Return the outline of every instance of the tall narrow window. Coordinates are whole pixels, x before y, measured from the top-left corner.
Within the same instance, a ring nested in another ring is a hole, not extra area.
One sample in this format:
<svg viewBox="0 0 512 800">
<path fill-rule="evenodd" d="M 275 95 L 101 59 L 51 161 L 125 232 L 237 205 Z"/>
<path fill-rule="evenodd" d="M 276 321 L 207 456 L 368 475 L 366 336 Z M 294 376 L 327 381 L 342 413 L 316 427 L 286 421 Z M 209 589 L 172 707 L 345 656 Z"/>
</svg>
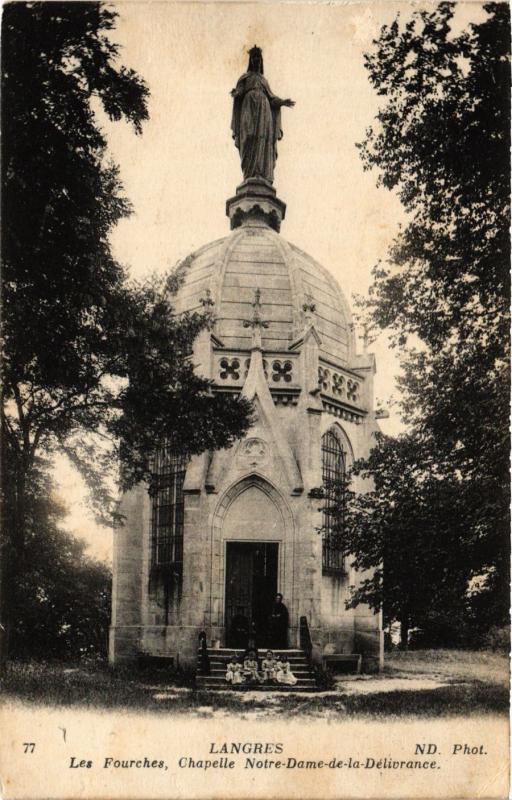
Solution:
<svg viewBox="0 0 512 800">
<path fill-rule="evenodd" d="M 169 446 L 160 446 L 154 456 L 153 479 L 150 491 L 152 497 L 151 538 L 151 568 L 163 577 L 165 585 L 181 588 L 183 557 L 184 498 L 183 487 L 187 463 L 186 457 L 173 453 Z"/>
<path fill-rule="evenodd" d="M 325 498 L 324 502 L 323 517 L 322 565 L 324 574 L 339 573 L 344 571 L 342 547 L 342 540 L 344 525 L 346 485 L 346 454 L 338 437 L 333 431 L 329 430 L 322 436 L 322 478 Z"/>
</svg>

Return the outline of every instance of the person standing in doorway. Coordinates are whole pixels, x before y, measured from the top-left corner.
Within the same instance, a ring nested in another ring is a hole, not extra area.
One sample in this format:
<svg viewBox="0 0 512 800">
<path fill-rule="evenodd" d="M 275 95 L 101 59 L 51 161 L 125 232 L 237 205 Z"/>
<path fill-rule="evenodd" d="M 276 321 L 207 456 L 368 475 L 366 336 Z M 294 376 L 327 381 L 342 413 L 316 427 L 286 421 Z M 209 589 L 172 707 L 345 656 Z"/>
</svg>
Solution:
<svg viewBox="0 0 512 800">
<path fill-rule="evenodd" d="M 244 614 L 244 606 L 237 606 L 237 611 L 231 620 L 230 637 L 231 646 L 237 648 L 246 648 L 248 639 L 249 629 L 249 622 L 247 618 Z"/>
<path fill-rule="evenodd" d="M 288 632 L 289 616 L 287 608 L 283 602 L 283 595 L 277 592 L 271 611 L 269 621 L 269 629 L 270 643 L 274 648 L 281 649 L 286 649 L 288 645 Z"/>
<path fill-rule="evenodd" d="M 255 622 L 254 621 L 249 624 L 249 630 L 247 640 L 247 652 L 253 650 L 258 657 L 258 636 Z"/>
</svg>

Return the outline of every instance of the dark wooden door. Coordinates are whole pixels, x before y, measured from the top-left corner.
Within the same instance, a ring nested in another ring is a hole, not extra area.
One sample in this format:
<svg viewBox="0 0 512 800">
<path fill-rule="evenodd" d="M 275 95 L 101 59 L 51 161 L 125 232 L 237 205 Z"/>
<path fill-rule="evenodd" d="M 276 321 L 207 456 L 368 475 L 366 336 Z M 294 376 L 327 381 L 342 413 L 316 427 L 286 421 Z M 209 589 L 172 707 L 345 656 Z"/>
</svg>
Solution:
<svg viewBox="0 0 512 800">
<path fill-rule="evenodd" d="M 252 591 L 253 595 L 252 612 L 252 619 L 256 626 L 259 646 L 267 646 L 268 622 L 272 606 L 277 590 L 278 545 L 266 543 L 255 547 L 253 555 L 253 582 Z"/>
<path fill-rule="evenodd" d="M 240 646 L 240 642 L 233 639 L 232 622 L 235 616 L 240 620 L 240 615 L 246 618 L 248 626 L 255 623 L 259 641 L 264 647 L 269 614 L 277 589 L 278 543 L 231 542 L 227 545 L 226 560 L 226 601 L 225 610 L 226 642 L 228 646 Z"/>
</svg>

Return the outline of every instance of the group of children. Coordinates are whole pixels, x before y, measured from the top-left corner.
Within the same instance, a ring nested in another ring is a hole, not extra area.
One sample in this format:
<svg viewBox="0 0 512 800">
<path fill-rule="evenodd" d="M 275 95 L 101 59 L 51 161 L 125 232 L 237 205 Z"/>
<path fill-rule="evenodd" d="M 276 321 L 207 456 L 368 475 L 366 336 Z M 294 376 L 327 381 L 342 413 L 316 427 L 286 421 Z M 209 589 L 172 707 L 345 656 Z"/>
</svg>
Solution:
<svg viewBox="0 0 512 800">
<path fill-rule="evenodd" d="M 264 683 L 273 683 L 289 685 L 297 684 L 297 679 L 293 674 L 286 655 L 281 656 L 274 656 L 273 650 L 268 650 L 265 657 L 262 661 L 260 671 L 256 652 L 252 649 L 246 655 L 232 658 L 227 666 L 226 681 L 234 685 Z"/>
</svg>

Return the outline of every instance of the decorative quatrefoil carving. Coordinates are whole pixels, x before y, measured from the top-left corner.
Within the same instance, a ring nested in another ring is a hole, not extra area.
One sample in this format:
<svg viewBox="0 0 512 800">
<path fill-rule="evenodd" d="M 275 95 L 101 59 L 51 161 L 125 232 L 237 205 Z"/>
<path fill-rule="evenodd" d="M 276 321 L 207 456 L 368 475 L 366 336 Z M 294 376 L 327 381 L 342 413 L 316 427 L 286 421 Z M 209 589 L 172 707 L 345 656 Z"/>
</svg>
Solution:
<svg viewBox="0 0 512 800">
<path fill-rule="evenodd" d="M 220 361 L 220 378 L 224 380 L 230 379 L 233 380 L 239 380 L 240 376 L 240 362 L 238 358 L 229 359 L 227 358 L 222 358 Z"/>
<path fill-rule="evenodd" d="M 332 378 L 332 391 L 334 395 L 339 396 L 343 396 L 345 392 L 345 380 L 343 376 L 337 373 L 333 373 Z"/>
<path fill-rule="evenodd" d="M 349 379 L 347 382 L 347 398 L 352 402 L 357 402 L 358 398 L 359 386 L 358 382 Z"/>
<path fill-rule="evenodd" d="M 292 363 L 289 361 L 284 361 L 274 360 L 272 364 L 272 380 L 275 382 L 279 382 L 281 381 L 290 383 L 292 379 Z"/>
<path fill-rule="evenodd" d="M 330 371 L 326 368 L 320 367 L 318 368 L 319 384 L 321 390 L 325 392 L 329 391 L 331 384 L 331 380 Z"/>
</svg>

